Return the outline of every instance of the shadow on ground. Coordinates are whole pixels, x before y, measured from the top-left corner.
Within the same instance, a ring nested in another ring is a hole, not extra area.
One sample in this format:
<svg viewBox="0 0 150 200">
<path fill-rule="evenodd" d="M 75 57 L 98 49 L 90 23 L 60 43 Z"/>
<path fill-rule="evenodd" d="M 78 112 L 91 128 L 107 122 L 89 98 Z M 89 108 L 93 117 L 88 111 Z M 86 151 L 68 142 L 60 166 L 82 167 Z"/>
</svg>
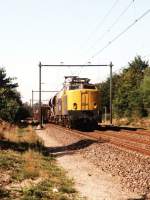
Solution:
<svg viewBox="0 0 150 200">
<path fill-rule="evenodd" d="M 121 131 L 125 130 L 129 131 L 144 130 L 146 129 L 142 128 L 130 127 L 125 126 L 121 126 L 107 125 L 99 125 L 96 127 L 86 127 L 88 126 L 78 127 L 74 129 L 79 131 L 86 132 L 94 132 L 94 130 L 105 131 Z"/>
<path fill-rule="evenodd" d="M 126 200 L 149 200 L 149 197 L 147 197 L 147 194 L 143 194 L 145 195 L 142 195 L 142 197 L 136 198 L 130 198 Z"/>
<path fill-rule="evenodd" d="M 108 130 L 115 131 L 123 131 L 124 130 L 131 131 L 142 130 L 146 130 L 143 128 L 130 127 L 122 126 L 115 126 L 107 125 L 103 126 L 99 125 L 97 129 L 97 130 L 102 131 L 110 131 Z"/>
<path fill-rule="evenodd" d="M 84 140 L 80 140 L 76 142 L 65 146 L 53 147 L 48 147 L 47 149 L 49 153 L 56 156 L 60 156 L 68 154 L 72 154 L 81 149 L 83 149 L 93 144 L 94 143 L 98 143 L 98 142 L 94 140 L 86 139 L 82 139 Z M 106 141 L 100 141 L 99 143 L 102 143 Z"/>
<path fill-rule="evenodd" d="M 36 143 L 18 142 L 14 142 L 7 140 L 0 140 L 0 150 L 13 150 L 18 152 L 23 153 L 29 150 L 33 150 L 37 152 L 39 152 L 46 156 L 50 155 L 59 156 L 65 155 L 68 154 L 72 154 L 76 152 L 78 150 L 83 149 L 93 144 L 94 143 L 101 143 L 108 142 L 104 140 L 98 141 L 87 139 L 83 139 L 74 143 L 67 145 L 55 147 L 47 147 L 43 146 L 43 144 L 37 141 Z"/>
<path fill-rule="evenodd" d="M 22 142 L 15 142 L 8 140 L 0 140 L 0 150 L 12 150 L 17 151 L 21 153 L 22 153 L 29 150 L 33 150 L 39 152 L 43 152 L 44 155 L 44 151 L 46 154 L 46 149 L 42 143 L 38 141 L 34 143 Z"/>
</svg>

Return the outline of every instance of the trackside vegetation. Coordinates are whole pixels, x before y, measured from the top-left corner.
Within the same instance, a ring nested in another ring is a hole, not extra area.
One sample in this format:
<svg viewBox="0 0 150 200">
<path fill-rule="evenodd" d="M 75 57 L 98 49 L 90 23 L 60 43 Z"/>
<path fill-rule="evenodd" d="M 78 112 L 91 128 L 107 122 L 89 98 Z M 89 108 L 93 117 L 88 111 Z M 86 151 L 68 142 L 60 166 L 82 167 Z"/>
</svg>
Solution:
<svg viewBox="0 0 150 200">
<path fill-rule="evenodd" d="M 114 73 L 112 78 L 113 84 L 113 112 L 114 118 L 127 118 L 131 120 L 139 118 L 146 117 L 150 116 L 150 69 L 148 61 L 143 60 L 140 56 L 136 56 L 132 61 L 128 63 L 128 66 L 123 69 L 120 73 Z M 102 107 L 107 107 L 108 112 L 109 110 L 109 83 L 110 79 L 108 78 L 107 80 L 101 83 L 97 84 L 101 91 Z"/>
<path fill-rule="evenodd" d="M 122 119 L 126 118 L 131 121 L 138 118 L 149 117 L 150 115 L 150 69 L 148 61 L 146 61 L 139 56 L 137 56 L 119 73 L 114 73 L 112 78 L 113 84 L 113 94 L 112 92 L 113 100 L 113 115 L 115 119 Z M 18 85 L 15 78 L 8 77 L 4 68 L 0 68 L 0 119 L 13 123 L 21 120 L 31 116 L 32 114 L 30 106 L 27 104 L 23 104 L 21 100 L 20 94 L 17 90 Z M 109 113 L 109 83 L 110 79 L 109 78 L 105 81 L 97 84 L 97 85 L 101 92 L 101 100 L 103 112 L 104 114 L 104 108 L 107 108 L 107 112 Z"/>
<path fill-rule="evenodd" d="M 13 123 L 13 122 L 17 122 L 21 119 L 25 119 L 27 117 L 31 116 L 31 111 L 28 105 L 22 103 L 20 93 L 17 91 L 18 83 L 14 82 L 17 80 L 14 78 L 12 78 L 8 77 L 4 68 L 0 68 L 0 118 L 3 120 Z"/>
<path fill-rule="evenodd" d="M 83 198 L 80 198 L 77 192 L 73 186 L 73 181 L 67 178 L 64 170 L 57 166 L 55 158 L 49 154 L 47 149 L 43 146 L 43 142 L 39 139 L 34 131 L 31 127 L 21 129 L 15 126 L 2 123 L 0 130 L 0 199 L 5 200 L 9 200 L 11 199 L 16 200 L 20 199 L 21 200 L 59 200 L 83 200 Z"/>
</svg>

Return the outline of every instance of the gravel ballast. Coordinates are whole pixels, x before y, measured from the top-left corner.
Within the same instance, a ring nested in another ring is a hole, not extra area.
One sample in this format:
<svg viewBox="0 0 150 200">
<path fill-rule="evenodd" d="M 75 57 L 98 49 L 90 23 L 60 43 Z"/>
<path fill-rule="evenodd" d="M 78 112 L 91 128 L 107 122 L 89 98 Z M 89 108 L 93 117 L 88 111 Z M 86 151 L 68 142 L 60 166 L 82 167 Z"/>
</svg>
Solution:
<svg viewBox="0 0 150 200">
<path fill-rule="evenodd" d="M 50 127 L 52 128 L 47 128 L 47 132 L 48 134 L 52 134 L 55 139 L 59 141 L 68 149 L 70 148 L 80 154 L 91 162 L 102 171 L 106 172 L 112 176 L 116 176 L 120 178 L 121 180 L 122 187 L 128 190 L 128 191 L 135 192 L 147 197 L 143 198 L 146 199 L 150 199 L 150 197 L 148 197 L 150 193 L 150 157 L 147 157 L 137 153 L 121 149 L 107 142 L 103 141 L 99 143 L 92 142 L 88 145 L 84 145 L 84 141 L 83 138 L 78 137 L 77 135 L 73 135 L 73 134 L 61 131 L 60 132 L 56 131 L 57 133 L 56 135 L 55 132 L 55 128 Z M 70 146 L 70 144 L 74 144 L 75 147 Z M 83 140 L 83 142 L 78 142 L 82 140 Z"/>
<path fill-rule="evenodd" d="M 102 144 L 93 144 L 85 149 L 82 150 L 82 155 L 93 163 L 98 166 L 104 171 L 109 173 L 113 176 L 118 176 L 121 178 L 122 186 L 127 188 L 128 190 L 144 194 L 146 194 L 150 192 L 150 158 L 142 156 L 142 155 L 125 151 L 117 148 L 115 146 L 108 144 L 104 144 L 100 143 Z"/>
</svg>

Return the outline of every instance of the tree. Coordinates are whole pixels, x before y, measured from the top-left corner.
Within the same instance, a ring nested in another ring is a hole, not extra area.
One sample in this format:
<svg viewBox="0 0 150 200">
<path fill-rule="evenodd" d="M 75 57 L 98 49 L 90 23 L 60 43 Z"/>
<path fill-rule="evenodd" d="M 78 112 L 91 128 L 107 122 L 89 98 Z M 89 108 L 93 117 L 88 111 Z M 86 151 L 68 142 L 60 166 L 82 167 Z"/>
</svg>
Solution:
<svg viewBox="0 0 150 200">
<path fill-rule="evenodd" d="M 102 108 L 107 107 L 107 110 L 109 110 L 110 104 L 110 78 L 107 78 L 107 80 L 101 83 L 97 84 L 96 85 L 100 91 L 101 106 Z M 113 74 L 112 79 L 112 87 L 113 85 L 112 92 L 112 99 L 114 98 L 115 94 L 115 92 L 117 89 L 118 88 L 120 75 L 116 74 Z"/>
<path fill-rule="evenodd" d="M 142 82 L 141 83 L 140 89 L 143 97 L 143 101 L 145 109 L 149 112 L 150 115 L 150 68 L 147 68 L 144 73 L 144 77 Z"/>
<path fill-rule="evenodd" d="M 14 121 L 17 111 L 22 104 L 21 100 L 20 95 L 17 91 L 16 89 L 18 86 L 18 84 L 12 82 L 16 79 L 13 78 L 7 77 L 5 69 L 1 68 L 0 69 L 0 118 L 7 121 L 12 122 Z"/>
<path fill-rule="evenodd" d="M 113 103 L 116 116 L 121 117 L 133 117 L 138 116 L 140 117 L 145 115 L 144 105 L 142 99 L 142 95 L 140 89 L 141 82 L 143 81 L 144 76 L 144 72 L 147 68 L 148 66 L 148 62 L 142 60 L 140 56 L 136 56 L 133 61 L 129 63 L 129 67 L 123 70 L 122 74 L 120 76 L 118 87 L 115 93 L 115 97 Z"/>
<path fill-rule="evenodd" d="M 32 116 L 32 110 L 31 106 L 30 106 L 26 103 L 21 106 L 19 108 L 15 116 L 15 122 L 20 122 L 20 121 Z"/>
</svg>

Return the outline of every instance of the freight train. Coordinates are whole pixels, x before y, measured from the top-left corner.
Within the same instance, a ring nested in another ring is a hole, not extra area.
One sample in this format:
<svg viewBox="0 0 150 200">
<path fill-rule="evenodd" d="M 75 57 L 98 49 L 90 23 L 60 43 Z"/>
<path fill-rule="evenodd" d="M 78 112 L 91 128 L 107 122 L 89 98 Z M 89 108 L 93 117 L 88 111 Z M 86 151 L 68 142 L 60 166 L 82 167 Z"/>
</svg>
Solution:
<svg viewBox="0 0 150 200">
<path fill-rule="evenodd" d="M 96 127 L 101 120 L 100 107 L 101 109 L 100 102 L 100 95 L 99 91 L 96 87 L 95 85 L 90 83 L 90 79 L 86 78 L 80 78 L 77 76 L 67 76 L 66 75 L 64 84 L 62 90 L 55 95 L 55 96 L 50 99 L 49 104 L 50 108 L 49 121 L 56 124 L 60 124 L 70 128 L 74 128 L 82 126 L 91 127 Z"/>
<path fill-rule="evenodd" d="M 41 107 L 42 121 L 42 123 L 48 123 L 49 121 L 50 112 L 50 108 L 49 105 L 45 104 L 42 104 Z M 32 113 L 33 117 L 33 122 L 35 123 L 39 123 L 39 117 L 40 119 L 39 112 L 39 105 L 37 104 L 36 103 L 33 107 Z"/>
</svg>

